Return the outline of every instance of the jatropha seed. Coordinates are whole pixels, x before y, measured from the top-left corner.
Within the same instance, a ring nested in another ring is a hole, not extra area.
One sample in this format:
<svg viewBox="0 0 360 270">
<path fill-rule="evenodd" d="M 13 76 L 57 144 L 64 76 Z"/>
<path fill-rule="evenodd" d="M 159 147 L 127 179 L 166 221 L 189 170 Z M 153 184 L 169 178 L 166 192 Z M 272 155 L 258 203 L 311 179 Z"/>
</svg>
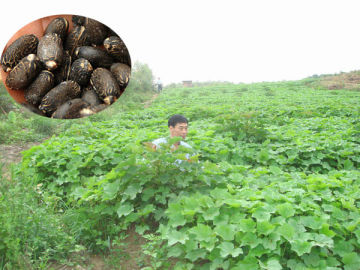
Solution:
<svg viewBox="0 0 360 270">
<path fill-rule="evenodd" d="M 72 29 L 69 28 L 69 21 L 64 17 L 59 16 L 51 21 L 47 26 L 42 36 L 36 36 L 32 34 L 27 34 L 20 37 L 7 47 L 1 58 L 1 65 L 4 71 L 8 73 L 5 83 L 8 88 L 24 92 L 24 97 L 26 101 L 23 105 L 32 111 L 44 116 L 63 119 L 72 119 L 92 115 L 106 108 L 117 100 L 124 91 L 129 82 L 131 71 L 131 62 L 129 53 L 124 43 L 118 35 L 107 26 L 95 20 L 82 16 L 72 15 Z"/>
</svg>

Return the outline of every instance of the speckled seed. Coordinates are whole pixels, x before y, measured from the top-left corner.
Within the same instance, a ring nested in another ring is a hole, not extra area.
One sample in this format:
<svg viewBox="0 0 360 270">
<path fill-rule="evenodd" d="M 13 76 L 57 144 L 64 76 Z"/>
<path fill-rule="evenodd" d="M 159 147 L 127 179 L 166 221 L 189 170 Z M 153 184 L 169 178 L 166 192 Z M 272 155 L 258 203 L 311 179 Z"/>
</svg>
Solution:
<svg viewBox="0 0 360 270">
<path fill-rule="evenodd" d="M 63 41 L 64 41 L 68 30 L 69 24 L 69 23 L 66 18 L 63 17 L 59 17 L 54 19 L 50 22 L 45 30 L 44 34 L 55 33 L 59 35 L 62 40 Z"/>
<path fill-rule="evenodd" d="M 130 78 L 131 72 L 131 70 L 129 66 L 125 64 L 119 63 L 115 63 L 111 66 L 110 70 L 117 80 L 118 83 L 121 90 L 123 91 L 126 87 L 128 84 Z"/>
<path fill-rule="evenodd" d="M 129 53 L 127 48 L 125 44 L 121 39 L 120 37 L 116 36 L 110 36 L 104 40 L 103 44 L 108 53 L 118 62 L 126 64 L 130 66 L 131 66 L 131 62 Z"/>
<path fill-rule="evenodd" d="M 81 25 L 80 26 L 85 24 L 86 17 L 77 15 L 72 15 L 72 20 L 73 24 L 77 25 Z"/>
<path fill-rule="evenodd" d="M 32 34 L 28 35 L 24 35 L 15 40 L 12 44 L 11 43 L 3 54 L 1 59 L 1 63 L 2 67 L 5 72 L 8 72 L 19 63 L 21 59 L 30 54 L 36 54 L 38 43 L 38 39 L 35 35 Z"/>
<path fill-rule="evenodd" d="M 9 73 L 6 79 L 5 84 L 10 88 L 14 90 L 24 89 L 28 87 L 32 82 L 34 78 L 38 75 L 41 70 L 42 66 L 40 59 L 34 54 L 30 54 L 22 59 Z"/>
<path fill-rule="evenodd" d="M 83 117 L 93 113 L 90 109 L 90 105 L 86 102 L 79 98 L 75 98 L 77 99 L 73 99 L 66 102 L 60 106 L 58 108 L 52 115 L 51 117 L 53 118 L 66 119 L 70 119 Z"/>
<path fill-rule="evenodd" d="M 58 107 L 67 101 L 79 97 L 81 93 L 81 90 L 79 84 L 73 81 L 68 80 L 61 83 L 55 87 L 50 90 L 43 98 L 39 107 L 39 109 L 46 113 L 47 115 L 51 115 Z"/>
<path fill-rule="evenodd" d="M 81 46 L 76 49 L 74 55 L 78 58 L 84 58 L 88 60 L 94 68 L 100 67 L 109 68 L 113 62 L 113 60 L 111 56 L 104 50 L 100 48 L 88 46 Z"/>
<path fill-rule="evenodd" d="M 95 106 L 100 104 L 101 102 L 98 96 L 91 85 L 90 85 L 84 89 L 82 93 L 81 98 L 92 106 Z"/>
<path fill-rule="evenodd" d="M 93 45 L 101 45 L 108 34 L 108 27 L 103 24 L 93 19 L 87 18 L 86 17 L 84 25 L 86 30 L 86 36 L 88 44 Z"/>
<path fill-rule="evenodd" d="M 85 28 L 84 26 L 76 26 L 68 35 L 65 42 L 64 47 L 64 49 L 68 51 L 71 57 L 72 56 L 73 56 L 74 51 L 77 47 L 86 45 L 86 41 Z"/>
<path fill-rule="evenodd" d="M 37 106 L 40 104 L 41 100 L 46 93 L 51 89 L 53 88 L 54 84 L 54 76 L 50 71 L 44 70 L 43 70 L 25 91 L 25 97 L 26 101 L 33 105 Z"/>
<path fill-rule="evenodd" d="M 63 62 L 59 68 L 54 71 L 55 79 L 55 84 L 58 84 L 69 79 L 69 76 L 71 68 L 71 63 L 72 59 L 68 51 L 64 51 Z"/>
<path fill-rule="evenodd" d="M 75 60 L 72 65 L 69 77 L 69 80 L 72 80 L 76 82 L 81 86 L 84 86 L 88 84 L 90 79 L 91 74 L 93 70 L 92 66 L 88 60 L 83 58 L 78 58 L 80 59 Z"/>
<path fill-rule="evenodd" d="M 47 34 L 42 37 L 39 42 L 37 50 L 37 54 L 40 59 L 44 64 L 48 70 L 53 70 L 55 69 L 62 64 L 63 56 L 63 50 L 62 41 L 59 35 L 52 33 L 51 34 Z"/>
<path fill-rule="evenodd" d="M 111 104 L 116 101 L 116 99 L 120 96 L 120 92 L 121 92 L 118 84 L 115 78 L 111 72 L 107 69 L 103 68 L 98 68 L 93 71 L 93 72 L 90 79 L 90 82 L 98 96 L 107 104 Z"/>
</svg>

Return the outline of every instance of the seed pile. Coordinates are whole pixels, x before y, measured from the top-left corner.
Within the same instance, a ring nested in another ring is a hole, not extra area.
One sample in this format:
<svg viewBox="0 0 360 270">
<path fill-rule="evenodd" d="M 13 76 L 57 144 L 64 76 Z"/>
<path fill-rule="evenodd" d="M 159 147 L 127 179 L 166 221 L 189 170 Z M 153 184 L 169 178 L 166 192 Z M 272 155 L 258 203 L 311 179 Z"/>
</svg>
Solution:
<svg viewBox="0 0 360 270">
<path fill-rule="evenodd" d="M 129 82 L 131 70 L 131 61 L 129 53 L 124 43 L 118 35 L 105 25 L 95 20 L 86 17 L 73 15 L 72 20 L 74 27 L 70 32 L 67 18 L 61 17 L 53 19 L 46 28 L 42 37 L 38 38 L 32 34 L 23 35 L 17 39 L 6 49 L 1 58 L 1 65 L 4 71 L 8 73 L 5 83 L 7 87 L 16 90 L 24 90 L 24 96 L 27 102 L 27 108 L 31 107 L 33 112 L 49 117 L 67 119 L 83 117 L 99 112 L 117 100 L 125 89 Z"/>
</svg>

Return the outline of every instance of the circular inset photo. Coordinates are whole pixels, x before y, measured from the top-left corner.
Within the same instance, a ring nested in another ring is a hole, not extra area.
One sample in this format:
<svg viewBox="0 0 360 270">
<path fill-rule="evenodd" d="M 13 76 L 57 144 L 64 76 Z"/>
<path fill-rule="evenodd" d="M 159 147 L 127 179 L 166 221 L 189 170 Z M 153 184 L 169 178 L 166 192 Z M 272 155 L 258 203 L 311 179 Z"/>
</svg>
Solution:
<svg viewBox="0 0 360 270">
<path fill-rule="evenodd" d="M 73 119 L 92 115 L 106 108 L 118 100 L 129 83 L 131 72 L 131 60 L 129 52 L 125 44 L 118 34 L 109 27 L 94 19 L 77 15 L 55 15 L 38 19 L 21 28 L 9 41 L 3 51 L 1 58 L 1 77 L 8 92 L 14 100 L 34 112 L 46 117 L 65 119 Z"/>
</svg>

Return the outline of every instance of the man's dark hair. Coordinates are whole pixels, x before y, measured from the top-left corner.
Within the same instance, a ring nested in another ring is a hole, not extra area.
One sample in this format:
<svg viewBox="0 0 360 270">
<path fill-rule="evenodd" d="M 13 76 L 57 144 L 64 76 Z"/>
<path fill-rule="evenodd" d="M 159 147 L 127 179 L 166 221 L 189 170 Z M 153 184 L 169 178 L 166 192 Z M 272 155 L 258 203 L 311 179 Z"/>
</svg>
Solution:
<svg viewBox="0 0 360 270">
<path fill-rule="evenodd" d="M 175 124 L 182 123 L 188 123 L 188 121 L 184 116 L 179 114 L 174 114 L 176 115 L 171 116 L 168 121 L 168 127 L 173 126 L 171 127 L 175 127 L 177 125 Z"/>
</svg>

